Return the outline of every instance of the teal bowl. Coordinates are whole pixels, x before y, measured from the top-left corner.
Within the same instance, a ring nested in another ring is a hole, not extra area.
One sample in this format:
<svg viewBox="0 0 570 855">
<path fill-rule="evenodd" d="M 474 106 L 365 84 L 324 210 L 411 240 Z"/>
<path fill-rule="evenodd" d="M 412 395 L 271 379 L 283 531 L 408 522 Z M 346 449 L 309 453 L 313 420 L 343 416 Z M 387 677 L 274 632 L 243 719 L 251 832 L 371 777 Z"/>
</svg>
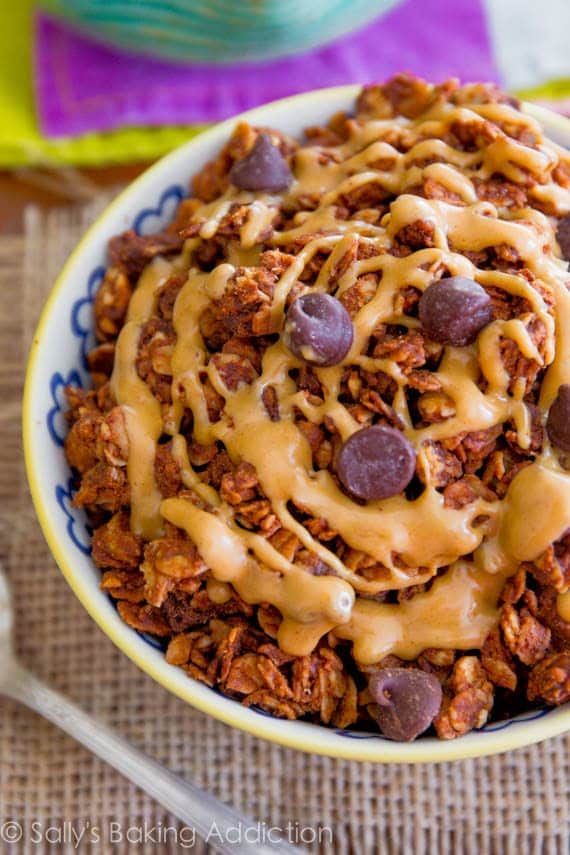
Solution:
<svg viewBox="0 0 570 855">
<path fill-rule="evenodd" d="M 305 51 L 335 39 L 365 24 L 397 4 L 400 0 L 41 0 L 41 4 L 49 11 L 61 16 L 87 34 L 100 40 L 132 51 L 179 61 L 190 61 L 219 64 L 269 59 Z"/>
</svg>

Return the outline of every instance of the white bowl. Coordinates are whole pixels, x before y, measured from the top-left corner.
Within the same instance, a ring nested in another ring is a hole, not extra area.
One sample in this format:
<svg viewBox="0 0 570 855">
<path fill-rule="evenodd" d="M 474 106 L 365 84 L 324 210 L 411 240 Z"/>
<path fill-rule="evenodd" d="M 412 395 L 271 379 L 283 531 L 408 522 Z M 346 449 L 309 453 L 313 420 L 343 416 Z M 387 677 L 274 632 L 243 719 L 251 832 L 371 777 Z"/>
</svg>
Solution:
<svg viewBox="0 0 570 855">
<path fill-rule="evenodd" d="M 110 599 L 99 587 L 101 574 L 90 558 L 85 513 L 71 507 L 70 472 L 62 450 L 65 432 L 63 387 L 69 383 L 89 384 L 84 358 L 93 342 L 91 308 L 95 291 L 103 276 L 108 238 L 131 227 L 142 233 L 153 232 L 170 220 L 193 175 L 218 152 L 230 135 L 237 119 L 231 119 L 196 137 L 155 164 L 120 195 L 89 230 L 67 262 L 52 291 L 35 334 L 29 358 L 24 397 L 23 433 L 27 472 L 36 510 L 45 536 L 55 558 L 72 589 L 104 632 L 136 663 L 166 689 L 215 718 L 268 740 L 301 750 L 348 759 L 379 762 L 435 762 L 487 755 L 531 744 L 570 729 L 570 705 L 550 710 L 534 710 L 509 721 L 496 723 L 452 742 L 424 737 L 411 744 L 395 743 L 375 734 L 339 730 L 305 722 L 282 720 L 243 706 L 187 676 L 180 668 L 167 664 L 158 645 L 124 624 Z M 299 133 L 305 126 L 323 122 L 338 110 L 351 109 L 360 87 L 350 86 L 321 90 L 275 102 L 239 116 L 250 123 L 273 126 L 293 135 Z M 560 141 L 570 139 L 570 122 L 544 109 L 528 108 Z"/>
</svg>

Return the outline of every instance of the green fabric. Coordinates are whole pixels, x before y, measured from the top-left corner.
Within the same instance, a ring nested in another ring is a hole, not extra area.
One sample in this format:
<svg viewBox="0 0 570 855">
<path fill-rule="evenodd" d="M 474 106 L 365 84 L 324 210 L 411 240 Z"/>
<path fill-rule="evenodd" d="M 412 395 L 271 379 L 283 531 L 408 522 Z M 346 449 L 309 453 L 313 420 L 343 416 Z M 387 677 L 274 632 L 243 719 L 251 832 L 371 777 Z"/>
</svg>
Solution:
<svg viewBox="0 0 570 855">
<path fill-rule="evenodd" d="M 564 99 L 570 97 L 570 78 L 565 78 L 546 82 L 539 86 L 524 90 L 517 93 L 521 98 L 528 100 L 546 99 L 555 101 Z"/>
<path fill-rule="evenodd" d="M 155 159 L 198 133 L 202 128 L 198 126 L 150 128 L 127 128 L 108 133 L 94 133 L 75 138 L 64 138 L 49 140 L 43 137 L 38 127 L 34 105 L 32 57 L 32 16 L 33 0 L 13 0 L 3 12 L 0 34 L 0 169 L 29 165 L 50 166 L 64 163 L 85 166 Z"/>
</svg>

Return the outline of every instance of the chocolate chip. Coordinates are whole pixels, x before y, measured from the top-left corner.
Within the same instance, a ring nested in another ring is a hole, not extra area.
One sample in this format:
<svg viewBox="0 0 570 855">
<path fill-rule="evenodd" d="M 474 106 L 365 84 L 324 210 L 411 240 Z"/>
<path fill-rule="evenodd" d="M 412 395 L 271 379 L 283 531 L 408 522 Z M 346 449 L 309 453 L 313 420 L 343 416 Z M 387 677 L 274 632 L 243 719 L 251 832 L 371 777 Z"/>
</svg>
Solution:
<svg viewBox="0 0 570 855">
<path fill-rule="evenodd" d="M 560 219 L 556 231 L 556 236 L 560 249 L 562 257 L 567 261 L 570 261 L 570 213 Z"/>
<path fill-rule="evenodd" d="M 414 739 L 428 728 L 439 711 L 442 699 L 441 685 L 435 676 L 415 668 L 387 667 L 373 674 L 369 682 L 369 690 L 376 704 L 370 710 L 383 734 L 391 739 L 408 742 Z"/>
<path fill-rule="evenodd" d="M 550 408 L 547 419 L 546 426 L 547 435 L 552 443 L 566 452 L 570 452 L 570 384 L 564 384 L 559 387 L 557 396 Z"/>
<path fill-rule="evenodd" d="M 442 279 L 428 286 L 422 295 L 419 304 L 419 316 L 423 327 L 429 337 L 435 341 L 445 344 L 460 346 L 471 344 L 476 338 L 481 329 L 492 320 L 492 304 L 489 295 L 477 282 L 468 278 L 458 276 Z"/>
<path fill-rule="evenodd" d="M 416 458 L 415 451 L 408 439 L 398 430 L 389 426 L 376 425 L 358 431 L 350 436 L 340 450 L 337 461 L 337 474 L 342 484 L 352 495 L 365 500 L 388 498 L 403 491 L 414 475 Z"/>
<path fill-rule="evenodd" d="M 350 350 L 353 340 L 353 326 L 350 316 L 340 301 L 328 294 L 319 292 L 307 294 L 296 299 L 291 305 L 286 316 L 284 338 L 286 344 L 293 354 L 311 364 L 322 366 L 331 366 L 341 362 Z"/>
<path fill-rule="evenodd" d="M 287 163 L 276 146 L 274 146 L 268 134 L 259 134 L 251 150 L 245 157 L 234 164 L 230 172 L 230 180 L 237 187 L 244 190 L 256 191 L 277 192 L 287 189 L 293 180 L 293 176 Z"/>
</svg>

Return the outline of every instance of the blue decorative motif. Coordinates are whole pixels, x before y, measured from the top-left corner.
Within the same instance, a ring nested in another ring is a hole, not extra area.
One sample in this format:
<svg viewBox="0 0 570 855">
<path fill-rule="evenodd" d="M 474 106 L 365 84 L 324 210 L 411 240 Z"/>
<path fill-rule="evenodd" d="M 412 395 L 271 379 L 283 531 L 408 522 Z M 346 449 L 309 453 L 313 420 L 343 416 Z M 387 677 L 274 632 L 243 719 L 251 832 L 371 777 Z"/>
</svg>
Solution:
<svg viewBox="0 0 570 855">
<path fill-rule="evenodd" d="M 72 505 L 73 485 L 73 481 L 70 477 L 66 487 L 57 484 L 55 491 L 56 500 L 67 519 L 66 529 L 72 541 L 83 554 L 90 555 L 90 538 L 88 529 L 84 518 Z"/>
<path fill-rule="evenodd" d="M 133 224 L 133 229 L 138 235 L 151 234 L 164 228 L 167 223 L 173 218 L 178 205 L 187 194 L 181 185 L 172 185 L 163 192 L 156 207 L 151 207 L 141 210 L 135 218 Z"/>
<path fill-rule="evenodd" d="M 150 646 L 162 652 L 165 652 L 167 645 L 164 640 L 161 639 L 156 636 L 136 630 L 137 634 L 146 643 Z"/>
<path fill-rule="evenodd" d="M 87 371 L 87 355 L 94 342 L 92 318 L 92 309 L 95 296 L 105 274 L 105 267 L 97 266 L 89 275 L 83 297 L 78 298 L 73 304 L 70 317 L 71 330 L 78 342 L 78 364 L 80 370 L 73 369 L 66 375 L 56 371 L 50 379 L 50 393 L 52 404 L 46 416 L 47 429 L 52 440 L 58 447 L 63 447 L 67 427 L 64 415 L 67 405 L 64 392 L 65 386 L 83 387 L 81 372 Z M 138 235 L 150 234 L 163 228 L 172 219 L 178 205 L 187 194 L 181 185 L 172 185 L 163 192 L 156 206 L 142 209 L 134 218 L 132 227 Z M 91 550 L 89 531 L 84 514 L 72 506 L 73 482 L 71 476 L 65 485 L 58 484 L 55 489 L 56 500 L 66 519 L 66 528 L 71 540 L 82 554 L 89 555 Z M 548 714 L 551 710 L 546 707 L 528 712 L 510 720 L 492 723 L 481 729 L 480 733 L 493 733 L 524 722 L 534 721 Z M 385 739 L 381 734 L 335 729 L 334 734 L 356 740 Z M 164 641 L 151 635 L 137 631 L 138 635 L 153 648 L 163 651 L 165 647 Z M 251 707 L 256 713 L 268 717 L 273 715 L 257 707 Z"/>
<path fill-rule="evenodd" d="M 476 732 L 479 733 L 494 733 L 508 728 L 515 725 L 525 723 L 540 719 L 552 711 L 548 708 L 539 708 L 519 715 L 512 719 L 490 723 Z M 359 739 L 363 740 L 368 739 L 384 739 L 387 741 L 391 741 L 379 734 L 338 729 L 334 731 L 337 735 L 353 739 Z"/>
<path fill-rule="evenodd" d="M 254 712 L 262 716 L 269 718 L 274 718 L 274 715 L 266 710 L 264 710 L 257 706 L 253 705 L 248 708 Z M 223 693 L 216 689 L 215 691 L 223 697 L 224 697 Z"/>
<path fill-rule="evenodd" d="M 522 714 L 512 719 L 492 723 L 486 726 L 482 730 L 486 733 L 490 733 L 499 731 L 516 724 L 524 723 L 542 718 L 551 711 L 549 708 L 540 708 Z"/>
<path fill-rule="evenodd" d="M 77 337 L 80 343 L 80 358 L 83 369 L 87 370 L 87 357 L 89 350 L 96 344 L 93 329 L 93 303 L 97 292 L 105 274 L 105 269 L 102 265 L 93 270 L 88 279 L 86 296 L 79 298 L 73 305 L 71 313 L 71 325 L 73 334 Z"/>
<path fill-rule="evenodd" d="M 93 302 L 105 274 L 105 267 L 100 265 L 92 270 L 87 280 L 84 296 L 80 297 L 73 303 L 70 316 L 71 331 L 78 342 L 78 359 L 80 370 L 72 370 L 66 375 L 56 371 L 52 376 L 50 382 L 50 393 L 53 404 L 48 411 L 46 418 L 48 431 L 53 442 L 59 447 L 63 447 L 67 429 L 64 413 L 67 408 L 64 390 L 67 385 L 82 387 L 83 383 L 80 371 L 87 372 L 87 355 L 94 343 L 93 326 Z M 139 235 L 162 229 L 173 216 L 177 206 L 186 194 L 182 185 L 172 185 L 163 192 L 156 206 L 143 209 L 134 218 L 132 227 Z M 78 512 L 64 506 L 62 497 L 67 495 L 66 488 L 59 484 L 56 488 L 56 497 L 68 519 L 68 530 L 76 545 L 85 551 L 73 535 L 71 520 L 77 516 Z"/>
<path fill-rule="evenodd" d="M 354 731 L 342 729 L 334 729 L 334 734 L 356 740 L 365 740 L 370 739 L 381 740 L 391 742 L 391 740 L 379 733 L 373 733 Z"/>
<path fill-rule="evenodd" d="M 49 410 L 47 416 L 47 425 L 49 433 L 54 443 L 62 448 L 68 428 L 65 420 L 64 413 L 67 406 L 65 395 L 65 386 L 72 386 L 82 387 L 82 382 L 79 373 L 75 370 L 71 370 L 67 376 L 64 376 L 58 372 L 53 374 L 50 383 L 50 394 L 54 405 Z"/>
</svg>

